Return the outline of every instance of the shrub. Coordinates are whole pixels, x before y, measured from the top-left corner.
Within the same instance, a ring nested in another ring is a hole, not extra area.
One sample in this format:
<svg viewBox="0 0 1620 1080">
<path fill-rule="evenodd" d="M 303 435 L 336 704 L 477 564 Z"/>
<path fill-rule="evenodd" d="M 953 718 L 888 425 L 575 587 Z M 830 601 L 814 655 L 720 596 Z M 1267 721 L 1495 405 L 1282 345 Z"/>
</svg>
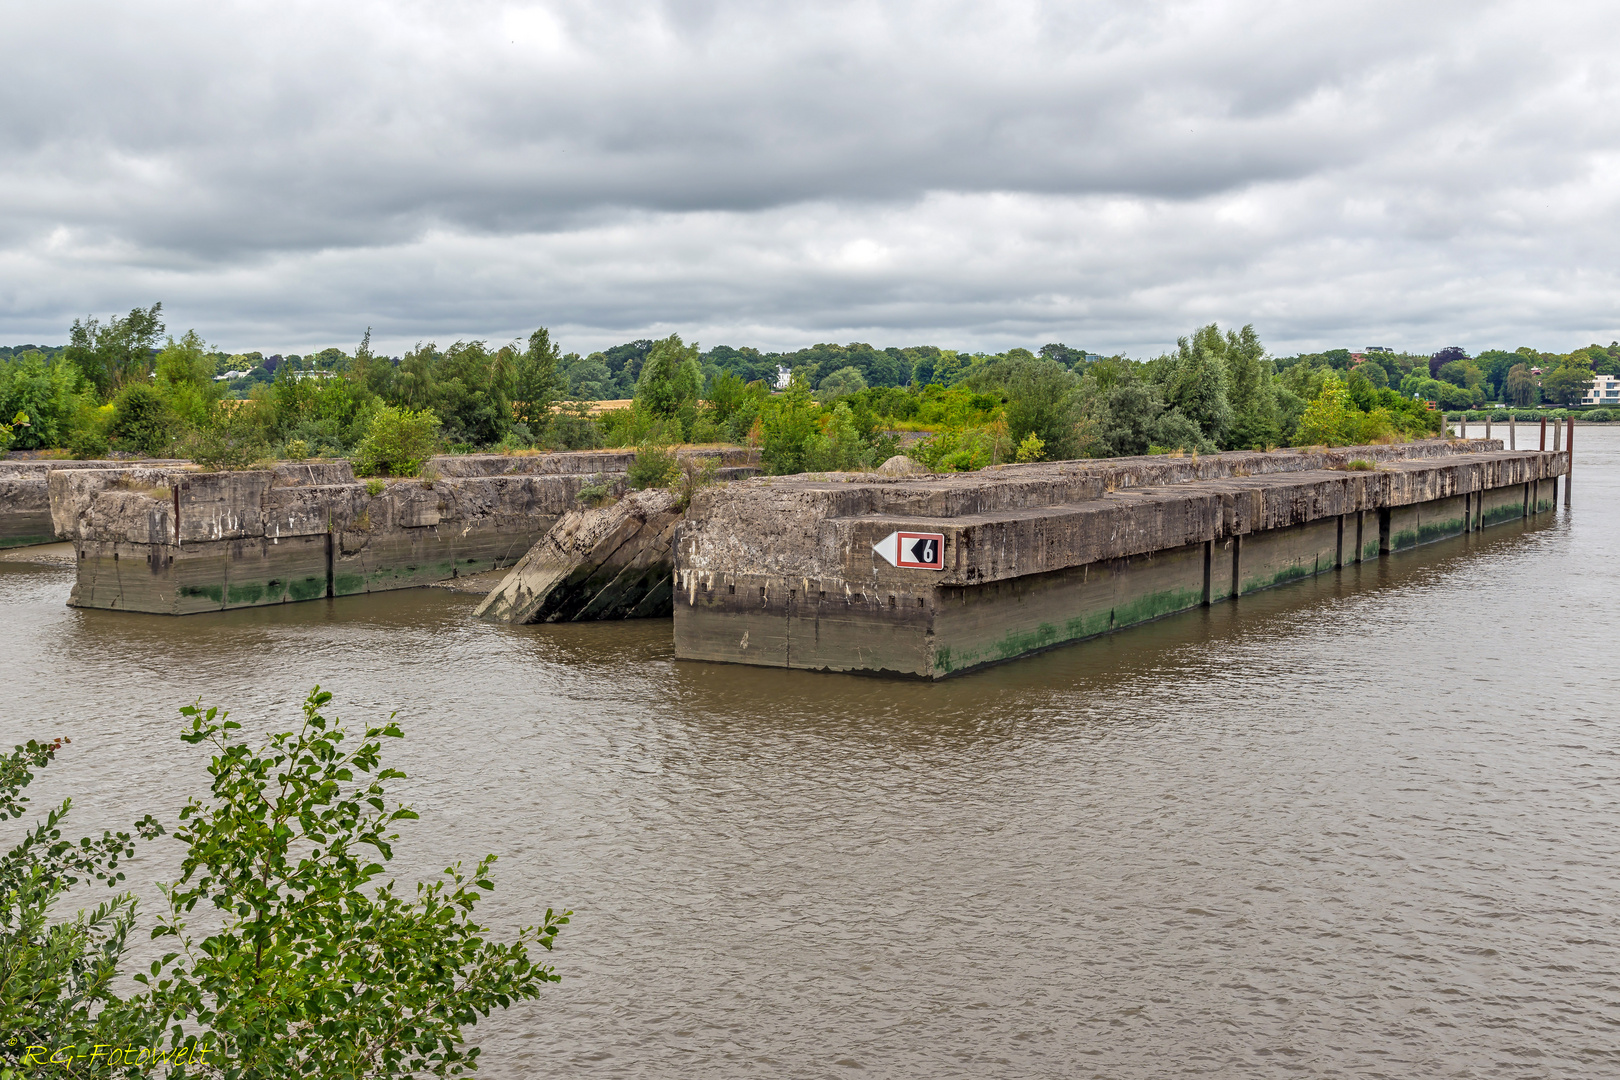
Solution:
<svg viewBox="0 0 1620 1080">
<path fill-rule="evenodd" d="M 910 447 L 907 454 L 933 472 L 960 471 L 975 471 L 991 464 L 999 457 L 998 436 L 986 428 L 979 427 L 940 432 Z"/>
<path fill-rule="evenodd" d="M 212 748 L 210 795 L 186 803 L 175 835 L 186 847 L 178 880 L 162 888 L 167 903 L 153 936 L 174 938 L 178 948 L 137 978 L 154 1015 L 175 1021 L 174 1039 L 189 1021 L 212 1038 L 223 1075 L 257 1077 L 454 1075 L 476 1067 L 478 1050 L 465 1048 L 464 1029 L 494 1009 L 531 998 L 560 977 L 528 955 L 528 945 L 549 949 L 569 913 L 551 912 L 507 942 L 491 941 L 473 913 L 483 891 L 491 890 L 492 854 L 467 871 L 455 862 L 437 879 L 407 892 L 381 880 L 401 823 L 418 817 L 407 806 L 387 804 L 386 783 L 405 774 L 381 765 L 383 739 L 403 737 L 391 718 L 348 746 L 343 723 L 320 712 L 332 697 L 317 687 L 305 698 L 301 728 L 273 735 L 257 749 L 238 738 L 239 725 L 215 708 L 186 707 L 183 741 Z M 199 903 L 210 915 L 202 940 L 192 940 L 188 918 Z"/>
<path fill-rule="evenodd" d="M 185 447 L 188 456 L 205 469 L 234 471 L 255 468 L 268 454 L 267 440 L 254 415 L 256 406 L 233 403 L 215 406 L 207 423 L 188 438 Z"/>
<path fill-rule="evenodd" d="M 589 483 L 582 485 L 577 494 L 578 501 L 588 507 L 597 507 L 606 502 L 611 496 L 611 485 L 604 481 L 599 474 Z"/>
<path fill-rule="evenodd" d="M 72 456 L 79 459 L 105 458 L 110 451 L 109 432 L 114 416 L 114 407 L 110 404 L 97 407 L 92 401 L 87 399 L 82 401 L 74 416 L 68 446 Z"/>
<path fill-rule="evenodd" d="M 674 479 L 678 467 L 675 456 L 665 444 L 649 442 L 638 448 L 636 456 L 627 470 L 627 485 L 635 490 L 666 486 Z"/>
<path fill-rule="evenodd" d="M 108 433 L 111 445 L 116 449 L 149 457 L 159 456 L 167 452 L 175 439 L 175 419 L 161 395 L 151 386 L 140 382 L 127 385 L 113 400 L 114 414 Z"/>
<path fill-rule="evenodd" d="M 368 496 L 375 498 L 383 493 L 386 489 L 386 482 L 381 479 L 374 478 L 366 480 L 364 488 Z"/>
<path fill-rule="evenodd" d="M 695 444 L 706 444 L 721 441 L 722 432 L 716 420 L 713 410 L 704 410 L 698 413 L 694 423 L 688 435 L 688 441 Z"/>
<path fill-rule="evenodd" d="M 683 512 L 689 507 L 694 496 L 701 489 L 714 483 L 719 461 L 715 458 L 700 459 L 690 455 L 678 461 L 674 477 L 670 484 L 670 488 L 677 497 L 677 507 Z"/>
<path fill-rule="evenodd" d="M 0 423 L 12 428 L 12 445 L 24 450 L 59 447 L 69 444 L 74 416 L 87 395 L 80 393 L 85 384 L 75 364 L 60 357 L 50 362 L 35 351 L 13 360 L 0 360 Z M 0 452 L 7 448 L 0 439 Z"/>
<path fill-rule="evenodd" d="M 0 1050 L 0 1076 L 35 1075 L 16 1068 L 31 1048 L 37 1061 L 73 1047 L 150 1044 L 161 1036 L 162 1018 L 117 997 L 112 988 L 136 916 L 132 894 L 123 892 L 72 918 L 51 922 L 56 904 L 78 881 L 95 878 L 114 888 L 125 879 L 117 864 L 135 853 L 131 834 L 105 832 L 100 839 L 63 840 L 59 827 L 72 805 L 66 799 L 0 858 L 0 1031 L 6 1035 Z M 23 793 L 37 770 L 49 765 L 68 740 L 47 743 L 28 741 L 0 759 L 0 820 L 19 818 L 29 800 Z M 152 839 L 164 831 L 149 815 L 134 826 L 141 838 Z"/>
<path fill-rule="evenodd" d="M 860 469 L 868 464 L 868 449 L 855 424 L 853 414 L 848 405 L 840 401 L 832 410 L 821 430 L 810 435 L 803 444 L 801 455 L 803 468 L 807 471 L 850 471 Z"/>
<path fill-rule="evenodd" d="M 802 372 L 796 372 L 787 390 L 773 408 L 761 417 L 761 462 L 767 472 L 777 476 L 804 472 L 811 467 L 806 460 L 807 443 L 821 432 L 818 420 L 820 410 L 811 395 L 807 381 Z"/>
<path fill-rule="evenodd" d="M 551 419 L 550 424 L 549 444 L 561 450 L 597 449 L 604 445 L 601 427 L 587 412 L 587 406 L 582 402 L 565 403 Z"/>
<path fill-rule="evenodd" d="M 848 366 L 839 369 L 823 378 L 817 392 L 817 397 L 824 402 L 831 402 L 842 397 L 846 397 L 867 389 L 867 383 L 860 371 L 856 367 Z"/>
<path fill-rule="evenodd" d="M 415 410 L 385 405 L 373 414 L 366 434 L 356 449 L 354 460 L 355 471 L 362 476 L 415 476 L 435 450 L 440 423 L 432 409 Z"/>
<path fill-rule="evenodd" d="M 1348 471 L 1374 471 L 1377 467 L 1375 463 L 1369 460 L 1363 459 L 1350 459 L 1341 468 Z"/>
<path fill-rule="evenodd" d="M 1015 457 L 1016 462 L 1024 463 L 1040 461 L 1044 458 L 1045 444 L 1034 431 L 1030 431 L 1018 446 Z"/>
</svg>

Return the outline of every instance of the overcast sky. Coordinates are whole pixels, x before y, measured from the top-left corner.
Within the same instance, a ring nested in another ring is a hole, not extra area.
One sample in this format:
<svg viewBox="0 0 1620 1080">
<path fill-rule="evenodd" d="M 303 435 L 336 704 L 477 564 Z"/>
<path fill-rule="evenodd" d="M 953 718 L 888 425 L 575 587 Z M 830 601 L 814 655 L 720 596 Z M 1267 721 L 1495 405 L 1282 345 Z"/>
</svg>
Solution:
<svg viewBox="0 0 1620 1080">
<path fill-rule="evenodd" d="M 546 324 L 565 349 L 584 351 L 669 332 L 714 343 L 791 349 L 825 340 L 1003 349 L 1053 342 L 1150 356 L 1202 323 L 1253 324 L 1275 354 L 1330 347 L 1570 347 L 1620 337 L 1620 9 L 1596 2 L 1036 3 L 563 0 L 551 3 L 1 2 L 7 71 L 0 85 L 0 343 L 62 342 L 72 318 L 162 301 L 171 333 L 192 327 L 227 350 L 351 349 L 366 326 L 395 354 L 420 339 L 507 339 Z"/>
</svg>

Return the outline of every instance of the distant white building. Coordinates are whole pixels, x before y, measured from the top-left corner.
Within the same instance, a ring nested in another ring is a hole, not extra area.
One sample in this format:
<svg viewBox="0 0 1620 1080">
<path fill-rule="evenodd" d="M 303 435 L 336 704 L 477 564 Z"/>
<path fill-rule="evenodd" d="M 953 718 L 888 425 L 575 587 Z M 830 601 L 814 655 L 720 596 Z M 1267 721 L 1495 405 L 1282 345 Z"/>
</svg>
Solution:
<svg viewBox="0 0 1620 1080">
<path fill-rule="evenodd" d="M 1593 384 L 1582 401 L 1582 405 L 1597 405 L 1620 406 L 1620 377 L 1604 374 L 1596 374 L 1593 378 Z"/>
<path fill-rule="evenodd" d="M 791 378 L 792 374 L 790 369 L 784 366 L 778 365 L 778 374 L 775 386 L 776 390 L 783 390 L 787 389 L 791 382 Z"/>
</svg>

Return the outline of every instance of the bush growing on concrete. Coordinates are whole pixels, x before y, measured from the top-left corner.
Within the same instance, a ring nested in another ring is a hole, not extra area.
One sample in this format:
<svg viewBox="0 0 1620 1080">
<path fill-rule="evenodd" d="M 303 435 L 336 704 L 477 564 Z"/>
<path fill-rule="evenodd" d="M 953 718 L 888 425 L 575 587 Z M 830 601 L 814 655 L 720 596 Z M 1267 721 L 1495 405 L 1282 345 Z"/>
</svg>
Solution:
<svg viewBox="0 0 1620 1080">
<path fill-rule="evenodd" d="M 638 447 L 635 458 L 628 467 L 626 480 L 629 487 L 634 490 L 665 486 L 674 480 L 678 467 L 676 458 L 667 445 L 659 441 L 651 440 Z"/>
<path fill-rule="evenodd" d="M 177 434 L 177 421 L 166 402 L 156 389 L 143 382 L 129 384 L 113 400 L 114 413 L 109 432 L 110 442 L 114 449 L 149 457 L 161 456 L 169 450 Z"/>
<path fill-rule="evenodd" d="M 373 414 L 366 434 L 356 449 L 352 464 L 357 475 L 414 477 L 436 449 L 440 424 L 432 409 L 415 410 L 392 406 L 382 406 Z"/>
<path fill-rule="evenodd" d="M 699 460 L 692 457 L 688 457 L 677 462 L 674 477 L 669 486 L 676 497 L 676 506 L 683 514 L 690 505 L 693 498 L 698 491 L 714 483 L 719 460 L 712 458 Z"/>
<path fill-rule="evenodd" d="M 1045 444 L 1034 431 L 1030 431 L 1019 444 L 1015 456 L 1015 460 L 1020 463 L 1036 462 L 1045 459 Z"/>
<path fill-rule="evenodd" d="M 206 470 L 245 470 L 259 466 L 268 455 L 268 444 L 252 403 L 229 402 L 216 405 L 208 422 L 196 430 L 183 445 L 186 455 Z"/>
</svg>

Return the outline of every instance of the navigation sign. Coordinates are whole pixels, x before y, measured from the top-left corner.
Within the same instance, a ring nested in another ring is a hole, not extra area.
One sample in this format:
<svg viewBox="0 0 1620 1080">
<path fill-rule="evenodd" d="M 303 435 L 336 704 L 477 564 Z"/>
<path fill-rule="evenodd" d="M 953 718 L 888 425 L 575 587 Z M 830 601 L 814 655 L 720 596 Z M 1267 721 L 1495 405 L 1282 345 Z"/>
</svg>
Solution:
<svg viewBox="0 0 1620 1080">
<path fill-rule="evenodd" d="M 873 550 L 892 565 L 901 568 L 944 570 L 944 535 L 939 533 L 925 533 L 896 531 L 872 546 Z"/>
</svg>

